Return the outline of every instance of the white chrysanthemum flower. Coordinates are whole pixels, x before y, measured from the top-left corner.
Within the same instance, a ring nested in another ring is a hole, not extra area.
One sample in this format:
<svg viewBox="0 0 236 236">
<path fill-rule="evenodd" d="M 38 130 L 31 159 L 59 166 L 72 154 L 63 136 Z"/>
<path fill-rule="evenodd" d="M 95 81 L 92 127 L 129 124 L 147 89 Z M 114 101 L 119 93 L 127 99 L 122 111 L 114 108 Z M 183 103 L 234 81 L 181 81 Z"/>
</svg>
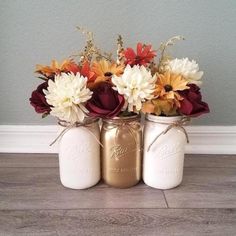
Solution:
<svg viewBox="0 0 236 236">
<path fill-rule="evenodd" d="M 152 93 L 154 92 L 155 84 L 156 80 L 156 76 L 152 76 L 150 71 L 149 71 L 143 66 L 138 66 L 136 65 L 132 67 L 129 65 L 127 65 L 122 76 L 120 77 L 113 75 L 112 80 L 112 81 L 115 86 L 113 89 L 118 91 L 119 94 L 124 95 L 125 99 L 128 104 L 128 111 L 140 111 L 142 106 L 142 102 L 152 99 L 153 97 Z"/>
<path fill-rule="evenodd" d="M 63 73 L 60 75 L 55 76 L 55 81 L 49 80 L 48 83 L 48 88 L 43 92 L 45 93 L 47 102 L 52 106 L 50 114 L 60 119 L 71 123 L 80 122 L 84 120 L 85 115 L 88 111 L 83 104 L 91 98 L 92 92 L 86 87 L 87 79 L 88 78 L 81 76 L 78 72 L 75 76 L 73 73 Z"/>
<path fill-rule="evenodd" d="M 195 84 L 199 86 L 202 84 L 202 83 L 201 79 L 203 75 L 203 71 L 199 71 L 199 65 L 193 60 L 191 61 L 187 58 L 179 59 L 175 58 L 177 59 L 170 60 L 165 63 L 165 67 L 164 69 L 165 71 L 169 71 L 172 73 L 176 74 L 180 74 L 189 82 L 187 83 Z"/>
</svg>

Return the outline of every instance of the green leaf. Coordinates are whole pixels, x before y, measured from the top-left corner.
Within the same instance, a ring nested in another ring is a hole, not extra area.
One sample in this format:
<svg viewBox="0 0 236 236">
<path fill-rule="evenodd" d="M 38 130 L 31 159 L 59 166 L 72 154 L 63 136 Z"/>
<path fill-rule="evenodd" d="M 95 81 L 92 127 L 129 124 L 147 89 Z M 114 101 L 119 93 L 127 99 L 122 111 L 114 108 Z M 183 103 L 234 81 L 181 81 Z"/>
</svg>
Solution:
<svg viewBox="0 0 236 236">
<path fill-rule="evenodd" d="M 42 114 L 42 118 L 45 118 L 50 114 L 46 112 Z"/>
<path fill-rule="evenodd" d="M 49 80 L 48 79 L 48 78 L 39 76 L 40 77 L 36 77 L 45 81 Z"/>
</svg>

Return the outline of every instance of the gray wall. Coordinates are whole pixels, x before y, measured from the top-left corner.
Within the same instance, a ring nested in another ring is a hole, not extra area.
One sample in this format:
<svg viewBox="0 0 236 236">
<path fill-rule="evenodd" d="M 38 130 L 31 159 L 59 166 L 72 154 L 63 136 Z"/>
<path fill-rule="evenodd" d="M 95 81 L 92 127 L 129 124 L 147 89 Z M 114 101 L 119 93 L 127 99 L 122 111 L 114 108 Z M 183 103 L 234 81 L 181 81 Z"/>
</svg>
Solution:
<svg viewBox="0 0 236 236">
<path fill-rule="evenodd" d="M 193 124 L 210 125 L 234 125 L 236 121 L 236 42 L 236 0 L 188 0 L 136 0 L 104 0 L 100 1 L 64 0 L 0 0 L 0 30 L 1 34 L 0 41 L 0 96 L 0 124 L 53 124 L 55 120 L 51 118 L 42 119 L 39 115 L 34 112 L 28 101 L 31 92 L 40 81 L 33 76 L 34 67 L 36 63 L 47 64 L 54 58 L 61 60 L 81 48 L 84 44 L 84 37 L 74 29 L 79 24 L 92 30 L 96 35 L 97 44 L 105 50 L 114 50 L 117 33 L 123 34 L 127 45 L 134 46 L 137 41 L 151 42 L 157 49 L 160 42 L 174 35 L 184 35 L 187 40 L 178 44 L 173 51 L 176 57 L 190 57 L 199 61 L 201 69 L 205 71 L 203 92 L 204 100 L 208 101 L 212 112 L 196 120 Z"/>
</svg>

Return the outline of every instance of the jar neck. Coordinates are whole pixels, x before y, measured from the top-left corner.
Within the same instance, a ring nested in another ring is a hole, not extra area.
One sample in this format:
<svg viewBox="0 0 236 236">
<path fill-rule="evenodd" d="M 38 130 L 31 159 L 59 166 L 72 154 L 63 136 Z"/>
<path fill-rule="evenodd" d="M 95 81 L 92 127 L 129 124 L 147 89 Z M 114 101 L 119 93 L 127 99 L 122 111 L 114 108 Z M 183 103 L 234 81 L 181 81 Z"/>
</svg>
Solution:
<svg viewBox="0 0 236 236">
<path fill-rule="evenodd" d="M 182 116 L 168 116 L 170 117 L 151 115 L 152 114 L 147 114 L 145 118 L 146 120 L 158 123 L 168 124 L 169 123 L 174 123 L 181 120 L 184 117 Z"/>
<path fill-rule="evenodd" d="M 140 117 L 142 117 L 138 114 L 136 115 L 125 117 L 117 117 L 110 119 L 103 119 L 102 121 L 105 123 L 111 124 L 118 123 L 127 123 L 136 121 L 140 121 Z"/>
</svg>

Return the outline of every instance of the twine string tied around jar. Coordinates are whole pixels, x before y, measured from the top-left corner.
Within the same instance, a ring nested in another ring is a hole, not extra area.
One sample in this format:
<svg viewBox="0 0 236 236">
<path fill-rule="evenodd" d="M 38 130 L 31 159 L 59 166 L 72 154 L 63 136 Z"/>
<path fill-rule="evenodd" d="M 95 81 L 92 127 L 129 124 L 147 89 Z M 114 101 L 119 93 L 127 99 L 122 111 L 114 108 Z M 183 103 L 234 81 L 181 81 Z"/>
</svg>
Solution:
<svg viewBox="0 0 236 236">
<path fill-rule="evenodd" d="M 134 139 L 136 145 L 137 143 L 136 135 L 135 134 L 136 130 L 140 130 L 141 128 L 141 124 L 140 126 L 139 122 L 134 121 L 130 122 L 124 121 L 120 121 L 115 123 L 114 124 L 113 122 L 112 127 L 106 127 L 105 130 L 110 131 L 108 130 L 116 129 L 115 139 L 117 143 L 118 136 L 121 129 L 127 128 L 127 130 L 132 138 Z"/>
<path fill-rule="evenodd" d="M 158 122 L 159 124 L 163 124 L 168 125 L 166 129 L 164 130 L 154 138 L 154 139 L 150 144 L 148 147 L 147 152 L 149 152 L 152 146 L 157 140 L 160 136 L 164 135 L 169 132 L 172 128 L 176 128 L 183 132 L 186 138 L 187 143 L 189 143 L 189 138 L 186 130 L 183 126 L 187 124 L 188 122 L 189 124 L 190 118 L 188 117 L 182 117 L 181 120 L 171 123 L 163 122 Z"/>
<path fill-rule="evenodd" d="M 68 123 L 69 122 L 59 120 L 58 123 L 60 126 L 64 127 L 64 128 L 55 139 L 50 145 L 51 146 L 57 142 L 60 138 L 62 138 L 63 135 L 71 129 L 75 127 L 82 127 L 89 131 L 90 133 L 94 138 L 99 145 L 103 147 L 103 145 L 97 137 L 89 128 L 89 126 L 90 128 L 92 124 L 93 126 L 93 121 L 89 122 L 81 123 L 76 122 L 72 124 Z"/>
</svg>

